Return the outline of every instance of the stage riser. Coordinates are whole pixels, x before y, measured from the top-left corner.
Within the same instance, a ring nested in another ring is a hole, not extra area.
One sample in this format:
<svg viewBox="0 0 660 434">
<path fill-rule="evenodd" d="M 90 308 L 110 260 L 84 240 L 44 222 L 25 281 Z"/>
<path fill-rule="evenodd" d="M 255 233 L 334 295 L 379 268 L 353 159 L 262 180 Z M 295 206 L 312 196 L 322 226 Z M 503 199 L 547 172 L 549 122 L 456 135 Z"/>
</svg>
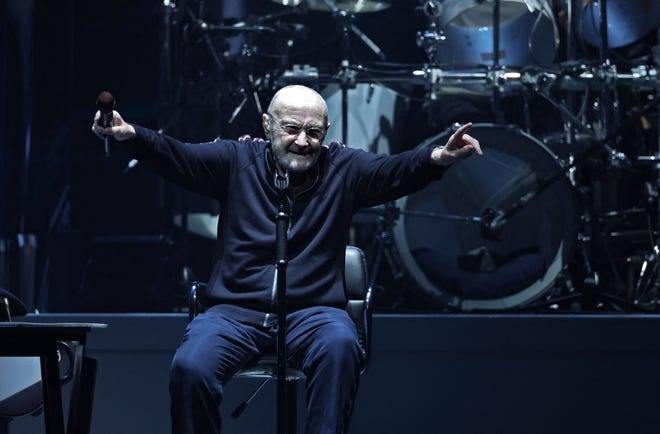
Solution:
<svg viewBox="0 0 660 434">
<path fill-rule="evenodd" d="M 660 338 L 660 315 L 543 316 L 537 315 L 375 315 L 372 365 L 363 377 L 350 433 L 387 434 L 581 433 L 657 433 L 660 423 Z M 110 324 L 107 330 L 96 330 L 91 333 L 88 353 L 99 358 L 98 374 L 91 434 L 135 434 L 166 433 L 170 432 L 168 382 L 169 365 L 187 321 L 183 314 L 157 315 L 58 315 L 38 316 L 42 322 L 98 322 Z M 224 433 L 275 433 L 275 384 L 264 389 L 238 421 L 229 419 L 229 412 L 250 393 L 257 383 L 250 380 L 234 380 L 226 388 Z M 36 434 L 44 431 L 42 417 L 27 416 L 11 422 L 11 434 Z M 301 401 L 299 408 L 301 418 L 304 409 Z"/>
</svg>

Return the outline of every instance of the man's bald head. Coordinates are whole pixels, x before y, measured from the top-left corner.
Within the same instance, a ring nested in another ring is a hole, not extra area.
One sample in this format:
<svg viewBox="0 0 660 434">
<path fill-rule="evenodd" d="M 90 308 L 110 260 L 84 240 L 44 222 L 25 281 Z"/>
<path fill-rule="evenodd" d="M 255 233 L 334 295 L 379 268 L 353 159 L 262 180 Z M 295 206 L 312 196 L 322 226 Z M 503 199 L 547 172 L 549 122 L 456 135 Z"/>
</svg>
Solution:
<svg viewBox="0 0 660 434">
<path fill-rule="evenodd" d="M 289 85 L 278 90 L 273 97 L 268 108 L 268 112 L 276 116 L 280 115 L 284 112 L 288 112 L 292 109 L 306 110 L 321 110 L 324 118 L 324 124 L 327 124 L 327 105 L 323 97 L 316 91 L 308 87 L 301 85 Z"/>
</svg>

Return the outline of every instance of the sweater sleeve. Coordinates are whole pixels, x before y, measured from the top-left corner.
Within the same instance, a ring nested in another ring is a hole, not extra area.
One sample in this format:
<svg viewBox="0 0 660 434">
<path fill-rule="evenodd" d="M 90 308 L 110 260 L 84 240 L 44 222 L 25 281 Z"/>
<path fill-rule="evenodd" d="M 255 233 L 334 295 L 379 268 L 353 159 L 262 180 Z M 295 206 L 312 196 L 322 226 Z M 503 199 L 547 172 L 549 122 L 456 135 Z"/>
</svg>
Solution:
<svg viewBox="0 0 660 434">
<path fill-rule="evenodd" d="M 356 191 L 355 198 L 357 207 L 369 207 L 391 201 L 415 192 L 421 189 L 433 181 L 441 178 L 448 168 L 443 166 L 434 165 L 431 160 L 432 145 L 419 148 L 393 155 L 377 154 L 356 150 L 356 154 L 351 160 L 354 170 Z"/>
<path fill-rule="evenodd" d="M 223 195 L 232 161 L 236 161 L 237 142 L 226 140 L 220 140 L 204 143 L 185 143 L 171 137 L 137 125 L 133 125 L 137 136 L 133 139 L 121 143 L 124 149 L 141 164 L 180 186 L 196 193 L 218 198 Z"/>
</svg>

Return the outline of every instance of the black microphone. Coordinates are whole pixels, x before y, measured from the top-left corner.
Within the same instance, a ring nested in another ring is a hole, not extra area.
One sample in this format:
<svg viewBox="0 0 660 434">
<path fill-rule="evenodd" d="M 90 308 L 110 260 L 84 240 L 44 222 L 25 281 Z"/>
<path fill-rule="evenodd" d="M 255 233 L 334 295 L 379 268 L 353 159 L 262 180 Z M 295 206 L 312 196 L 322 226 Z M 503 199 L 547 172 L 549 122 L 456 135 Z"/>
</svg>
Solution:
<svg viewBox="0 0 660 434">
<path fill-rule="evenodd" d="M 275 169 L 274 178 L 274 184 L 276 188 L 277 189 L 281 191 L 285 190 L 288 188 L 289 184 L 289 176 L 288 171 L 285 171 L 285 173 L 284 178 L 280 176 L 277 169 Z"/>
<path fill-rule="evenodd" d="M 113 112 L 115 105 L 115 100 L 111 93 L 104 91 L 99 94 L 96 103 L 97 107 L 100 112 L 101 116 L 101 125 L 105 128 L 112 126 Z M 108 157 L 110 156 L 109 135 L 105 135 L 104 140 L 104 144 L 105 156 Z"/>
</svg>

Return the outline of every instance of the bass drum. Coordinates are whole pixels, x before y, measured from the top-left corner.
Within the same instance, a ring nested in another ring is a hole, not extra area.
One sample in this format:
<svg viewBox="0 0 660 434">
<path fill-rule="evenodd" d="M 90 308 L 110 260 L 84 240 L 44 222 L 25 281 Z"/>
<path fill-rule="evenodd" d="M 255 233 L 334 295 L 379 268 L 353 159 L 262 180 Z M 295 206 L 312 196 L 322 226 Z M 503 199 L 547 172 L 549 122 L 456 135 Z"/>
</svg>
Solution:
<svg viewBox="0 0 660 434">
<path fill-rule="evenodd" d="M 559 161 L 551 151 L 540 142 L 516 127 L 490 124 L 475 124 L 470 132 L 483 145 L 484 155 L 472 157 L 455 163 L 442 178 L 416 193 L 400 199 L 397 204 L 401 210 L 401 216 L 394 230 L 395 241 L 404 264 L 420 288 L 438 302 L 464 310 L 498 310 L 524 306 L 544 295 L 554 286 L 567 264 L 577 233 L 577 208 L 573 189 L 567 177 L 561 173 Z M 466 217 L 481 217 L 487 209 L 506 211 L 525 197 L 529 201 L 508 217 L 498 231 L 484 231 L 479 220 Z M 451 130 L 425 140 L 420 146 L 446 143 Z"/>
</svg>

